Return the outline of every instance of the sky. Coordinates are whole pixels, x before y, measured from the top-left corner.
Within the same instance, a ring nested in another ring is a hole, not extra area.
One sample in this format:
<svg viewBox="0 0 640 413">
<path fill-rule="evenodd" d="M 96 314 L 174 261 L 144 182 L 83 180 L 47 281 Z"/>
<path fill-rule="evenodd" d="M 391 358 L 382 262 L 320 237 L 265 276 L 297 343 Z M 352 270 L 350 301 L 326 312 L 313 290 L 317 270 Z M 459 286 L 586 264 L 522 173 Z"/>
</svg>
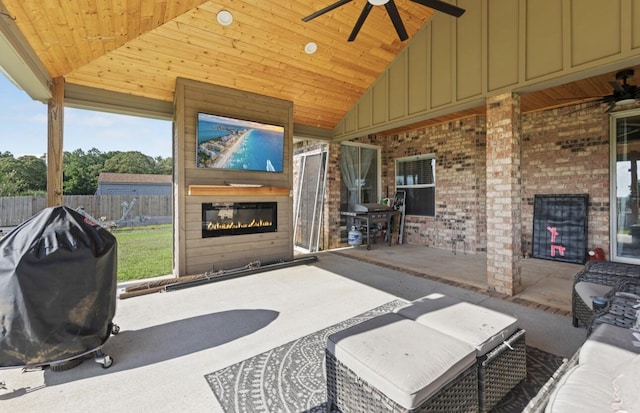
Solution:
<svg viewBox="0 0 640 413">
<path fill-rule="evenodd" d="M 86 152 L 94 147 L 101 152 L 118 151 L 138 151 L 155 158 L 159 156 L 164 158 L 172 156 L 172 123 L 168 121 L 69 108 L 65 108 L 64 119 L 63 151 L 70 152 L 80 149 Z M 11 152 L 15 158 L 25 155 L 43 156 L 47 149 L 47 105 L 31 99 L 26 92 L 18 88 L 0 72 L 0 152 Z"/>
</svg>

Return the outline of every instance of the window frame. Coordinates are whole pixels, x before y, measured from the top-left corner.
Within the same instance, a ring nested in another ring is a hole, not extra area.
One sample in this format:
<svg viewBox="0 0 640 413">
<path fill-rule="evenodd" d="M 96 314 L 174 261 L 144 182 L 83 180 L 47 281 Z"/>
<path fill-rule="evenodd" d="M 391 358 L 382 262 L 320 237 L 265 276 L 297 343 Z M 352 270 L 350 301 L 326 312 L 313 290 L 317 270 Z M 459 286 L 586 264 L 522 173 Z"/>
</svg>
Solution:
<svg viewBox="0 0 640 413">
<path fill-rule="evenodd" d="M 425 188 L 433 188 L 433 215 L 415 214 L 409 214 L 415 216 L 435 218 L 436 214 L 435 210 L 436 200 L 436 186 L 437 182 L 436 171 L 436 160 L 434 152 L 428 154 L 424 154 L 398 158 L 394 159 L 394 181 L 396 190 L 418 189 Z M 422 161 L 425 160 L 430 160 L 431 170 L 433 179 L 433 183 L 429 184 L 398 184 L 398 174 L 399 164 L 405 162 L 413 162 Z"/>
</svg>

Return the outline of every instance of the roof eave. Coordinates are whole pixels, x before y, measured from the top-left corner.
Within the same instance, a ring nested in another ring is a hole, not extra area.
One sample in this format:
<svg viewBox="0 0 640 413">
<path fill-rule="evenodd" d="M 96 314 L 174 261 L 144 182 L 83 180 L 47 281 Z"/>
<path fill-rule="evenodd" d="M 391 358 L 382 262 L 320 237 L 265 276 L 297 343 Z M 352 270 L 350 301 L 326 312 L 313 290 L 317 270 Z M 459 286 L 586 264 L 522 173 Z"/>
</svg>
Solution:
<svg viewBox="0 0 640 413">
<path fill-rule="evenodd" d="M 0 19 L 0 71 L 20 89 L 24 90 L 32 99 L 46 103 L 52 97 L 51 88 L 50 86 L 52 82 L 51 78 L 31 47 L 30 47 L 15 23 L 11 16 L 3 14 Z"/>
</svg>

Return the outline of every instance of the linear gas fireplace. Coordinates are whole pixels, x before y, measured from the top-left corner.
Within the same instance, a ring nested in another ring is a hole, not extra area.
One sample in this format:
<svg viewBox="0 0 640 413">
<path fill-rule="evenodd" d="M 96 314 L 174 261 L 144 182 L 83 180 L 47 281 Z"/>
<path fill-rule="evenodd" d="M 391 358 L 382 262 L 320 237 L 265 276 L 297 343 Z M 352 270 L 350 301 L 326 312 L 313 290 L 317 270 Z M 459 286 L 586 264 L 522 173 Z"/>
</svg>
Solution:
<svg viewBox="0 0 640 413">
<path fill-rule="evenodd" d="M 229 203 L 202 203 L 202 238 L 236 235 L 275 232 L 277 231 L 277 202 L 233 202 Z"/>
</svg>

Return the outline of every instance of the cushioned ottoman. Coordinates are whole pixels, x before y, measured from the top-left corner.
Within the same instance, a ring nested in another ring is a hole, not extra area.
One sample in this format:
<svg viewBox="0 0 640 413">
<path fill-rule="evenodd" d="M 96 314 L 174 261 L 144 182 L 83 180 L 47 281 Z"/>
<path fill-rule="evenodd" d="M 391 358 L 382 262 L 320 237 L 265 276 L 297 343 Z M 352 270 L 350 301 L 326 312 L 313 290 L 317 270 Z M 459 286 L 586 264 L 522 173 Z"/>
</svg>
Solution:
<svg viewBox="0 0 640 413">
<path fill-rule="evenodd" d="M 328 400 L 330 408 L 336 407 L 342 412 L 348 413 L 353 412 L 476 412 L 478 399 L 475 349 L 468 344 L 394 313 L 389 313 L 371 319 L 329 336 L 326 349 Z"/>
<path fill-rule="evenodd" d="M 526 351 L 524 330 L 520 329 L 518 320 L 514 317 L 451 297 L 436 293 L 422 298 L 396 310 L 398 314 L 465 342 L 474 347 L 478 361 L 479 407 L 481 412 L 487 412 L 526 376 Z"/>
</svg>

